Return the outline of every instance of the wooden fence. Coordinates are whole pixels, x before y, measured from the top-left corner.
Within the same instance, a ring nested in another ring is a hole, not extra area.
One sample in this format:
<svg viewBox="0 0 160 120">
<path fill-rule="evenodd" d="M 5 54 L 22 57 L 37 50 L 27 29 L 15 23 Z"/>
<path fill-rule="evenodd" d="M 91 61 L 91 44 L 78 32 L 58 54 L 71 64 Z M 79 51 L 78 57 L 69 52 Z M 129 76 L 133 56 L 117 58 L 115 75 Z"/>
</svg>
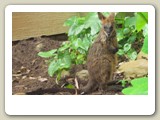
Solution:
<svg viewBox="0 0 160 120">
<path fill-rule="evenodd" d="M 65 20 L 66 20 L 72 16 L 79 15 L 81 16 L 87 13 L 69 12 L 15 12 L 13 13 L 12 14 L 12 35 L 13 41 L 26 39 L 31 37 L 35 37 L 45 35 L 51 35 L 65 33 L 67 32 L 68 28 L 63 26 Z"/>
</svg>

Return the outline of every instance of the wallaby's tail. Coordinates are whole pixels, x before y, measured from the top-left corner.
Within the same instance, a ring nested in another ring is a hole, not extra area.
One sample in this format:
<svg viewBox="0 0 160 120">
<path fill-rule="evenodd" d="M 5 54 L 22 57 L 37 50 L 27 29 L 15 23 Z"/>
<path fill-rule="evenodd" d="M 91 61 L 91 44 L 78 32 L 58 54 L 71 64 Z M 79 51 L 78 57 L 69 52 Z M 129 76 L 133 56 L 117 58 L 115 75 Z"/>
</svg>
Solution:
<svg viewBox="0 0 160 120">
<path fill-rule="evenodd" d="M 98 83 L 97 82 L 93 80 L 89 80 L 86 86 L 83 87 L 81 91 L 81 94 L 86 94 L 91 92 L 97 89 L 98 87 Z"/>
</svg>

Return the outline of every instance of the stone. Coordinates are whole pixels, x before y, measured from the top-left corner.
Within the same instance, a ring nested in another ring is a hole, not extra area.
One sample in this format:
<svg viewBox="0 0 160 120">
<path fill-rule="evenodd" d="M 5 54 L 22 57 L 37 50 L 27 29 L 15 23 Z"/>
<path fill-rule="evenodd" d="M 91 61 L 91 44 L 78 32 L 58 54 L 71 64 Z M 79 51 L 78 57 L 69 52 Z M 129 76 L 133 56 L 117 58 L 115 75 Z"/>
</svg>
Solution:
<svg viewBox="0 0 160 120">
<path fill-rule="evenodd" d="M 124 73 L 124 75 L 125 79 L 129 80 L 137 77 L 142 77 L 147 75 L 148 73 L 148 60 L 144 59 L 139 59 L 137 60 L 131 61 L 124 63 L 121 65 L 120 66 L 118 69 L 118 71 Z"/>
<path fill-rule="evenodd" d="M 141 52 L 138 53 L 137 59 L 145 59 L 143 58 L 148 59 L 148 54 L 146 54 L 141 51 Z"/>
<path fill-rule="evenodd" d="M 89 75 L 88 70 L 82 70 L 76 73 L 76 77 L 81 80 L 88 81 L 89 79 Z"/>
<path fill-rule="evenodd" d="M 61 77 L 62 79 L 70 76 L 70 72 L 65 70 L 64 69 L 61 73 Z"/>
<path fill-rule="evenodd" d="M 44 47 L 45 46 L 41 43 L 39 43 L 35 48 L 36 51 L 38 52 L 42 51 L 42 50 Z"/>
</svg>

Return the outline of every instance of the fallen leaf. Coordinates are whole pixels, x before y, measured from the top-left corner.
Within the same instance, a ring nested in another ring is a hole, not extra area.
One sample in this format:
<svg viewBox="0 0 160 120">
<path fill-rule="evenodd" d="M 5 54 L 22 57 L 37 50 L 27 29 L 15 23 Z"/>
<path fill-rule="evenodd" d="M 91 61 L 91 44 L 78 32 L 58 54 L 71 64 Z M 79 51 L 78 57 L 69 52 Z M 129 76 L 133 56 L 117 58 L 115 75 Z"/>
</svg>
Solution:
<svg viewBox="0 0 160 120">
<path fill-rule="evenodd" d="M 23 76 L 22 79 L 24 79 L 28 76 Z"/>
<path fill-rule="evenodd" d="M 24 93 L 16 93 L 13 95 L 27 95 Z"/>
<path fill-rule="evenodd" d="M 22 88 L 26 86 L 24 85 L 17 85 L 14 87 L 18 88 Z"/>
<path fill-rule="evenodd" d="M 17 77 L 22 76 L 22 74 L 12 74 L 13 77 Z"/>
<path fill-rule="evenodd" d="M 38 79 L 40 82 L 44 82 L 48 80 L 47 78 L 43 78 L 40 76 L 39 75 Z"/>
<path fill-rule="evenodd" d="M 30 80 L 38 79 L 34 77 L 29 77 Z"/>
</svg>

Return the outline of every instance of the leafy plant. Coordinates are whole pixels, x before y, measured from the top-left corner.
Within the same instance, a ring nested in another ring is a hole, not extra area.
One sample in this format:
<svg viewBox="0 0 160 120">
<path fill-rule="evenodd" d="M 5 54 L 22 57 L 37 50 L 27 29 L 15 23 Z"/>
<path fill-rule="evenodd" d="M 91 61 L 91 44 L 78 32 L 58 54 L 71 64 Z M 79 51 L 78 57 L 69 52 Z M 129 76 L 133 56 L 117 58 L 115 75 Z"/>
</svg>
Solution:
<svg viewBox="0 0 160 120">
<path fill-rule="evenodd" d="M 144 12 L 138 12 L 133 14 L 135 15 L 131 17 L 125 17 L 124 20 L 125 21 L 121 20 L 123 22 L 119 22 L 122 24 L 122 27 L 117 29 L 117 32 L 119 44 L 121 49 L 118 52 L 119 55 L 121 56 L 125 55 L 126 57 L 130 59 L 135 60 L 137 56 L 137 51 L 131 46 L 136 42 L 134 41 L 138 41 L 140 44 L 140 40 L 143 39 L 143 44 L 141 49 L 140 49 L 143 53 L 148 54 L 148 13 Z M 139 78 L 131 80 L 132 87 L 129 87 L 122 90 L 122 94 L 123 93 L 127 95 L 144 95 L 148 94 L 148 77 L 143 77 L 145 78 Z M 124 81 L 126 80 L 122 80 L 122 83 L 123 87 L 125 83 Z"/>
<path fill-rule="evenodd" d="M 135 60 L 137 58 L 137 54 L 138 50 L 136 50 L 133 46 L 133 45 L 136 41 L 140 42 L 140 40 L 144 39 L 144 43 L 146 43 L 142 45 L 146 47 L 144 48 L 143 46 L 142 51 L 148 52 L 146 51 L 149 50 L 145 48 L 148 46 L 148 30 L 147 26 L 148 22 L 148 13 L 144 12 L 139 12 L 135 13 L 130 15 L 132 16 L 125 16 L 126 13 L 123 13 L 123 18 L 116 17 L 117 29 L 117 36 L 119 44 L 120 50 L 119 48 L 118 55 L 123 56 L 123 55 L 127 58 L 133 60 Z M 122 16 L 122 13 L 118 13 L 121 14 Z"/>
<path fill-rule="evenodd" d="M 148 24 L 146 24 L 143 29 L 144 42 L 141 50 L 143 52 L 146 54 L 148 54 Z"/>
<path fill-rule="evenodd" d="M 127 80 L 119 80 L 120 83 L 121 81 L 122 87 L 125 87 L 128 82 Z"/>
<path fill-rule="evenodd" d="M 124 89 L 122 91 L 123 94 L 128 95 L 147 95 L 148 93 L 148 78 L 146 77 L 142 77 L 144 78 L 137 78 L 132 80 L 131 83 L 132 86 Z"/>
<path fill-rule="evenodd" d="M 49 62 L 48 72 L 51 77 L 55 74 L 57 74 L 57 80 L 59 80 L 61 75 L 61 72 L 64 70 L 68 70 L 71 66 L 73 64 L 84 64 L 86 61 L 88 50 L 94 39 L 97 35 L 101 27 L 101 24 L 98 18 L 97 13 L 89 13 L 87 16 L 81 17 L 74 16 L 65 21 L 64 26 L 68 26 L 69 27 L 68 36 L 68 40 L 70 41 L 64 42 L 63 42 L 61 46 L 57 49 L 55 49 L 45 52 L 40 52 L 37 54 L 41 57 L 45 58 L 49 58 L 50 64 Z M 103 14 L 107 14 L 109 13 L 105 13 Z"/>
</svg>

